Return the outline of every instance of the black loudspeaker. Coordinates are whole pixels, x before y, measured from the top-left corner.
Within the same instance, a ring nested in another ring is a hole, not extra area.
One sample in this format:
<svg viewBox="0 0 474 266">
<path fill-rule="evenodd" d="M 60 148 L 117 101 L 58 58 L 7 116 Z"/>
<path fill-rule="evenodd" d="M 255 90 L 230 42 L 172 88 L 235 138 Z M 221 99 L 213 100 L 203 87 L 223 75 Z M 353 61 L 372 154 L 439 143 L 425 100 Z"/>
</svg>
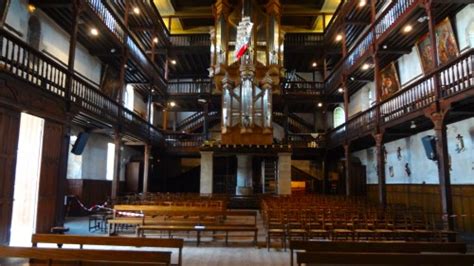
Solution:
<svg viewBox="0 0 474 266">
<path fill-rule="evenodd" d="M 427 158 L 431 160 L 437 160 L 436 149 L 436 140 L 434 136 L 429 135 L 422 138 L 422 141 Z"/>
<path fill-rule="evenodd" d="M 72 148 L 71 153 L 78 155 L 80 155 L 82 154 L 85 147 L 88 139 L 89 137 L 89 133 L 85 132 L 80 132 Z"/>
</svg>

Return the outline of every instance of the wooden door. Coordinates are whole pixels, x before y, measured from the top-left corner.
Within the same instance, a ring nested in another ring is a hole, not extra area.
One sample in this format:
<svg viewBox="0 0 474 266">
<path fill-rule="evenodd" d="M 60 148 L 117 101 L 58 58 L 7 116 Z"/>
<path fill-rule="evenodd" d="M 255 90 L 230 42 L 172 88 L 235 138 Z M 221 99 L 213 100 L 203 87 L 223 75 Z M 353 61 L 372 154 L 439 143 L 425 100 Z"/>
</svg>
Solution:
<svg viewBox="0 0 474 266">
<path fill-rule="evenodd" d="M 63 125 L 61 124 L 45 120 L 43 141 L 43 145 L 40 176 L 38 196 L 38 202 L 36 228 L 36 233 L 46 233 L 50 232 L 51 227 L 61 225 L 63 220 L 63 211 L 64 207 L 63 202 L 65 190 L 65 176 L 63 173 L 62 165 L 68 156 L 63 154 L 63 145 L 64 141 Z"/>
<path fill-rule="evenodd" d="M 15 173 L 20 122 L 20 113 L 18 112 L 8 111 L 4 109 L 0 108 L 0 245 L 4 245 L 8 244 L 10 237 L 10 229 L 11 223 L 13 202 Z"/>
</svg>

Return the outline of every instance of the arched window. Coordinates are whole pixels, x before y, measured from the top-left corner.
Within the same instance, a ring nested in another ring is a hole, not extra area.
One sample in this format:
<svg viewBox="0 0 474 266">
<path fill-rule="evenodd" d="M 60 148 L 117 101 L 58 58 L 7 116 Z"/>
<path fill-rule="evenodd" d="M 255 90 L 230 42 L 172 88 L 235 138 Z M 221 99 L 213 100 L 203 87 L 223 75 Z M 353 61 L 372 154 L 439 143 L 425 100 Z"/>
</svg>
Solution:
<svg viewBox="0 0 474 266">
<path fill-rule="evenodd" d="M 345 123 L 345 112 L 343 108 L 341 107 L 336 107 L 333 112 L 333 122 L 334 128 L 335 128 Z"/>
</svg>

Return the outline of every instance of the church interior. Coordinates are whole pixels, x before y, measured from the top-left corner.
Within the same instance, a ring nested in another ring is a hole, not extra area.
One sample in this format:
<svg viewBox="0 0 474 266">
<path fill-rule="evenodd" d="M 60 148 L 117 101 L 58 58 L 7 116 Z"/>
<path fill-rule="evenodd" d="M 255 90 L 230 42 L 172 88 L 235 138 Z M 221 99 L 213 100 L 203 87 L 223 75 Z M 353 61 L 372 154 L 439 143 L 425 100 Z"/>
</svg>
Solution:
<svg viewBox="0 0 474 266">
<path fill-rule="evenodd" d="M 0 13 L 0 265 L 318 265 L 474 265 L 474 4 L 474 0 L 46 0 L 1 0 Z"/>
</svg>

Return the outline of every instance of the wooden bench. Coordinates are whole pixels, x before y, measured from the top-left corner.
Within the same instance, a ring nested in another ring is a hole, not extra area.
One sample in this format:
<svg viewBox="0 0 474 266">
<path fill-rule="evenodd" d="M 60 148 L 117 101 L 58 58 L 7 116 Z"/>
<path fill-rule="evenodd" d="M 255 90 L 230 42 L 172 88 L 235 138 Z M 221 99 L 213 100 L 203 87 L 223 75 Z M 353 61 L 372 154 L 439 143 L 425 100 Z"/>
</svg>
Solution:
<svg viewBox="0 0 474 266">
<path fill-rule="evenodd" d="M 69 235 L 43 234 L 34 234 L 32 237 L 32 243 L 33 247 L 37 247 L 38 243 L 50 243 L 57 244 L 59 248 L 64 244 L 72 244 L 79 245 L 82 250 L 83 245 L 93 245 L 116 246 L 148 247 L 163 248 L 178 248 L 178 265 L 182 265 L 182 252 L 184 241 L 181 239 L 158 239 L 146 238 L 124 237 L 115 237 L 93 236 Z"/>
<path fill-rule="evenodd" d="M 297 264 L 300 265 L 304 264 L 308 265 L 321 264 L 347 264 L 351 265 L 366 264 L 391 265 L 467 265 L 472 266 L 474 263 L 474 255 L 466 254 L 427 254 L 399 253 L 378 253 L 344 252 L 297 252 Z"/>
<path fill-rule="evenodd" d="M 91 250 L 69 249 L 42 248 L 32 247 L 20 247 L 0 246 L 0 257 L 5 258 L 25 258 L 46 261 L 46 265 L 52 265 L 52 261 L 87 262 L 101 262 L 101 265 L 109 265 L 112 263 L 116 265 L 145 264 L 160 265 L 170 265 L 171 259 L 171 252 L 157 251 L 136 251 L 114 250 Z M 64 266 L 64 262 L 60 263 Z"/>
<path fill-rule="evenodd" d="M 226 225 L 211 225 L 207 226 L 203 225 L 144 225 L 138 227 L 138 235 L 144 237 L 145 235 L 145 231 L 149 230 L 156 231 L 167 231 L 171 237 L 171 232 L 197 232 L 197 246 L 199 246 L 201 238 L 201 232 L 225 232 L 225 242 L 228 246 L 228 236 L 229 232 L 253 232 L 254 236 L 253 241 L 254 245 L 257 245 L 258 228 L 250 226 Z"/>
<path fill-rule="evenodd" d="M 443 242 L 338 242 L 316 241 L 290 241 L 290 264 L 293 265 L 294 253 L 295 250 L 303 250 L 309 252 L 331 252 L 336 250 L 342 252 L 356 252 L 379 253 L 383 253 L 388 251 L 396 253 L 419 253 L 426 252 L 449 253 L 467 253 L 467 248 L 465 243 Z"/>
</svg>

